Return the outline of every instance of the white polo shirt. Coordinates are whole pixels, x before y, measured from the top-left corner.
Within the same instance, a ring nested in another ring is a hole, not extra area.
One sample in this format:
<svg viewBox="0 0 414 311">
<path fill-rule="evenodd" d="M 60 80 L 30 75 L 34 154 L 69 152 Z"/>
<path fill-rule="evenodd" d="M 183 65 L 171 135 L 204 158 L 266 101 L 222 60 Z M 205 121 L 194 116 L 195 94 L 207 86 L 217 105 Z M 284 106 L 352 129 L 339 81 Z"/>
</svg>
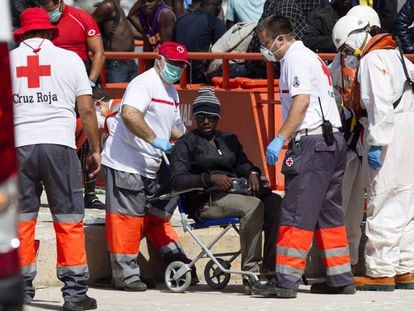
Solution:
<svg viewBox="0 0 414 311">
<path fill-rule="evenodd" d="M 297 95 L 304 94 L 310 95 L 310 103 L 303 121 L 296 130 L 309 129 L 314 129 L 318 127 L 322 124 L 322 114 L 318 98 L 320 99 L 325 119 L 330 121 L 334 127 L 340 128 L 341 124 L 339 112 L 335 100 L 331 77 L 328 69 L 324 62 L 311 50 L 303 45 L 302 41 L 294 41 L 281 60 L 281 73 L 279 82 L 280 94 L 282 108 L 283 122 L 287 117 L 288 113 L 293 102 L 293 97 Z"/>
<path fill-rule="evenodd" d="M 93 94 L 91 89 L 84 64 L 78 55 L 73 52 L 57 47 L 48 39 L 33 38 L 26 40 L 10 53 L 11 57 L 11 74 L 13 86 L 12 98 L 14 106 L 15 139 L 16 147 L 37 144 L 53 144 L 64 145 L 76 149 L 75 138 L 76 117 L 75 110 L 75 102 L 77 96 Z M 32 50 L 40 47 L 40 51 L 36 54 Z"/>
<path fill-rule="evenodd" d="M 164 83 L 156 72 L 154 68 L 151 68 L 134 79 L 129 84 L 122 99 L 120 111 L 126 105 L 136 108 L 142 113 L 146 122 L 159 138 L 170 139 L 171 135 L 171 129 L 174 127 L 182 127 L 178 103 L 179 103 L 178 94 L 174 86 Z M 106 141 L 102 154 L 102 164 L 111 168 L 118 170 L 142 175 L 148 178 L 154 179 L 161 163 L 161 151 L 148 143 L 132 134 L 125 124 L 119 112 L 111 122 L 108 130 L 109 136 Z"/>
</svg>

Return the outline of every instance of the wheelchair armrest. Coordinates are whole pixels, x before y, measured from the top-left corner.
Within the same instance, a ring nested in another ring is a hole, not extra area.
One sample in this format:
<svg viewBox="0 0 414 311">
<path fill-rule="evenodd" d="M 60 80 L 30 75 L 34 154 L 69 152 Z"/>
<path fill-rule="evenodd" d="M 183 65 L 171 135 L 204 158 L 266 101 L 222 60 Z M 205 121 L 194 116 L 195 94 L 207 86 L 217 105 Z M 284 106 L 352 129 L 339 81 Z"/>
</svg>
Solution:
<svg viewBox="0 0 414 311">
<path fill-rule="evenodd" d="M 206 189 L 201 187 L 199 187 L 191 188 L 178 191 L 173 191 L 169 193 L 165 194 L 162 195 L 156 198 L 153 198 L 149 200 L 156 200 L 154 199 L 161 200 L 168 200 L 175 196 L 192 192 L 196 191 L 205 193 L 210 194 L 216 191 L 221 191 L 219 187 L 215 186 L 213 186 Z"/>
<path fill-rule="evenodd" d="M 156 198 L 153 198 L 149 200 L 156 200 L 154 199 L 161 200 L 168 200 L 175 196 L 192 192 L 197 191 L 204 191 L 204 188 L 198 187 L 194 188 L 191 188 L 179 191 L 173 191 L 169 193 L 165 194 L 162 195 Z"/>
</svg>

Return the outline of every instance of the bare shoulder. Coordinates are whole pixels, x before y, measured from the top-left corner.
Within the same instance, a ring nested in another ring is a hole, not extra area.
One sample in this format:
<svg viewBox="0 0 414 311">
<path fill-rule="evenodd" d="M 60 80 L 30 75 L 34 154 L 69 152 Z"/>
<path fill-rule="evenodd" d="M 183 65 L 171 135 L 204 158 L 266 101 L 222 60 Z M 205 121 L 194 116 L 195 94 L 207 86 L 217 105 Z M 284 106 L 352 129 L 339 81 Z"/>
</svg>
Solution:
<svg viewBox="0 0 414 311">
<path fill-rule="evenodd" d="M 109 13 L 115 10 L 117 8 L 112 0 L 103 0 L 103 1 L 97 4 L 96 3 L 97 8 L 96 10 L 101 12 L 104 13 Z"/>
<path fill-rule="evenodd" d="M 175 22 L 176 18 L 174 12 L 167 8 L 165 8 L 161 10 L 159 16 L 159 21 L 163 21 L 170 22 L 168 21 Z"/>
<path fill-rule="evenodd" d="M 168 8 L 165 8 L 160 11 L 160 17 L 162 17 L 171 18 L 171 17 L 175 19 L 175 15 L 173 11 L 172 10 Z"/>
</svg>

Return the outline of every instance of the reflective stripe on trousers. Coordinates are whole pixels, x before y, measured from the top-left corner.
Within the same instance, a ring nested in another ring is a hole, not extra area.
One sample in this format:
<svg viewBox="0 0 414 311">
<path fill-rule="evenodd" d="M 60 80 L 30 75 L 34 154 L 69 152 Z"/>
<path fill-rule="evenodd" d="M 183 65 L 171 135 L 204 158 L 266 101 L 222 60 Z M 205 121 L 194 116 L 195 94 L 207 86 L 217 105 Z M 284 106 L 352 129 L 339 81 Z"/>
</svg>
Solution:
<svg viewBox="0 0 414 311">
<path fill-rule="evenodd" d="M 291 141 L 283 163 L 282 171 L 285 176 L 286 194 L 282 202 L 279 235 L 277 243 L 276 270 L 276 282 L 279 287 L 297 289 L 306 265 L 306 260 L 314 234 L 318 248 L 324 253 L 324 264 L 327 269 L 327 283 L 332 286 L 341 286 L 353 283 L 353 278 L 350 268 L 350 261 L 347 241 L 343 218 L 341 190 L 346 158 L 345 142 L 341 134 L 334 133 L 335 140 L 332 145 L 327 145 L 322 135 L 302 136 L 298 142 Z"/>
<path fill-rule="evenodd" d="M 297 288 L 306 266 L 306 259 L 312 243 L 313 232 L 293 227 L 285 226 L 279 228 L 280 235 L 277 244 L 276 267 L 276 274 L 282 282 L 277 284 L 289 288 Z M 346 238 L 346 234 L 344 225 L 339 227 L 322 229 L 315 230 L 315 238 L 318 249 L 323 253 L 323 263 L 326 269 L 327 278 L 327 282 L 333 286 L 341 286 L 340 283 L 350 284 L 350 259 L 348 246 Z"/>
<path fill-rule="evenodd" d="M 64 283 L 62 290 L 64 301 L 78 301 L 84 299 L 87 289 L 87 284 L 89 277 L 85 248 L 85 242 L 83 222 L 58 222 L 61 218 L 70 221 L 71 219 L 76 220 L 83 218 L 83 215 L 78 215 L 62 215 L 62 217 L 58 215 L 54 215 L 54 227 L 56 235 L 57 253 L 57 278 Z M 22 270 L 22 274 L 26 282 L 25 290 L 27 295 L 34 296 L 34 290 L 32 283 L 37 271 L 36 264 L 35 241 L 35 230 L 37 213 L 24 213 L 20 215 L 20 220 L 27 220 L 19 222 L 19 234 L 21 241 L 19 253 Z M 28 220 L 34 217 L 35 219 Z"/>
<path fill-rule="evenodd" d="M 153 215 L 139 216 L 131 216 L 111 213 L 107 213 L 106 218 L 106 236 L 111 256 L 111 262 L 112 270 L 115 286 L 120 287 L 140 279 L 140 272 L 137 259 L 141 239 L 145 234 L 149 242 L 165 257 L 177 254 L 183 253 L 177 234 L 169 221 Z"/>
</svg>

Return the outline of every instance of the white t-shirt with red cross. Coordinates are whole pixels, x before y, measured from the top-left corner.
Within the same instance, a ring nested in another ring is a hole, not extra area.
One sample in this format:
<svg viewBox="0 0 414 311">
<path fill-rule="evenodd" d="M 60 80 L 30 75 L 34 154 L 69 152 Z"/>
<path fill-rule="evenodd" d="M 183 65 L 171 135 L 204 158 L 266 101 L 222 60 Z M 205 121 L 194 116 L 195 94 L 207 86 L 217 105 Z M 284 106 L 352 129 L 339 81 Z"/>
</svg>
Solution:
<svg viewBox="0 0 414 311">
<path fill-rule="evenodd" d="M 324 62 L 311 50 L 303 45 L 302 41 L 294 41 L 281 60 L 281 72 L 279 84 L 280 88 L 280 95 L 282 106 L 283 121 L 286 119 L 293 101 L 293 96 L 305 94 L 310 95 L 310 103 L 303 121 L 296 130 L 309 129 L 314 129 L 318 127 L 322 124 L 322 113 L 318 98 L 319 96 L 325 119 L 330 121 L 334 127 L 340 128 L 341 124 L 339 112 L 335 100 L 331 77 L 328 69 Z"/>
<path fill-rule="evenodd" d="M 77 54 L 55 46 L 48 39 L 32 38 L 24 41 L 15 49 L 11 51 L 11 74 L 13 86 L 12 98 L 14 106 L 15 142 L 17 147 L 36 144 L 55 144 L 64 145 L 76 149 L 75 138 L 76 115 L 75 110 L 76 96 L 91 95 L 92 92 L 84 64 Z M 32 50 L 41 49 L 36 53 Z"/>
<path fill-rule="evenodd" d="M 164 83 L 153 67 L 134 79 L 129 84 L 122 99 L 120 112 L 125 105 L 133 107 L 140 111 L 143 115 L 145 121 L 159 138 L 170 139 L 172 127 L 182 127 L 178 103 L 178 94 L 174 86 Z M 154 179 L 161 163 L 162 152 L 142 139 L 136 136 L 128 129 L 119 112 L 108 126 L 109 136 L 106 141 L 102 154 L 102 164 L 111 168 L 122 171 L 141 175 L 149 178 Z"/>
</svg>

